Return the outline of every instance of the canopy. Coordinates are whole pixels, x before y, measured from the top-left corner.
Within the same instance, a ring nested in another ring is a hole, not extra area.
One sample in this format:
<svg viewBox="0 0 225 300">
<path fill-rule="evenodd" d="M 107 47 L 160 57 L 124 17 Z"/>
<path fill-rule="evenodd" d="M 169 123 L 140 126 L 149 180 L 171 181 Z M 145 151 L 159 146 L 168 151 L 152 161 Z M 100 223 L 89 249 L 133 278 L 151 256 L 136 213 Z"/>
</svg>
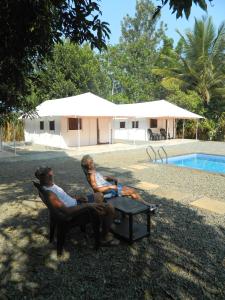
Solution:
<svg viewBox="0 0 225 300">
<path fill-rule="evenodd" d="M 48 100 L 40 104 L 36 109 L 37 112 L 40 117 L 51 116 L 89 116 L 116 117 L 158 118 L 194 119 L 199 119 L 203 117 L 187 110 L 181 108 L 165 100 L 152 101 L 148 102 L 128 104 L 121 104 L 117 105 L 111 102 L 93 94 L 89 92 L 80 95 L 58 99 L 52 100 Z"/>
<path fill-rule="evenodd" d="M 145 102 L 141 103 L 127 104 L 122 104 L 118 105 L 118 107 L 117 116 L 121 116 L 126 117 L 130 116 L 142 118 L 148 117 L 149 118 L 165 118 L 188 119 L 197 119 L 204 118 L 201 116 L 184 109 L 177 106 L 165 100 L 159 100 L 157 101 Z"/>
<path fill-rule="evenodd" d="M 109 116 L 114 117 L 117 113 L 117 105 L 100 97 L 89 92 L 80 95 L 69 97 L 53 100 L 48 100 L 42 103 L 36 108 L 37 112 L 40 117 L 49 116 Z"/>
</svg>

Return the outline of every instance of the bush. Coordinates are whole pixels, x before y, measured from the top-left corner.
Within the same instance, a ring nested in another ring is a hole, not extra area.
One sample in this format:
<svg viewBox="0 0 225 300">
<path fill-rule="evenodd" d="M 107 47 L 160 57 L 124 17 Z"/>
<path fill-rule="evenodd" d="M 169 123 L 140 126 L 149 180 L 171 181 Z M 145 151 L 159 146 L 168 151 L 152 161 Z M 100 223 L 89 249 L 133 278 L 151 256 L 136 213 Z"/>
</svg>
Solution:
<svg viewBox="0 0 225 300">
<path fill-rule="evenodd" d="M 216 124 L 213 120 L 205 119 L 198 122 L 198 139 L 201 140 L 215 140 L 216 134 Z M 185 121 L 185 129 L 184 138 L 193 139 L 197 138 L 196 137 L 196 121 L 190 120 L 189 121 Z M 183 126 L 182 121 L 179 121 L 177 125 L 177 135 L 178 137 L 182 137 Z"/>
<path fill-rule="evenodd" d="M 5 122 L 2 129 L 2 140 L 6 142 L 14 140 L 14 127 L 13 123 L 9 121 L 10 122 Z M 24 126 L 22 121 L 17 121 L 17 123 L 15 125 L 15 140 L 17 141 L 23 141 L 24 139 Z"/>
<path fill-rule="evenodd" d="M 218 121 L 216 133 L 216 140 L 220 141 L 224 141 L 225 139 L 225 112 L 223 112 Z"/>
<path fill-rule="evenodd" d="M 198 133 L 198 138 L 201 140 L 215 140 L 216 132 L 216 126 L 215 121 L 209 119 L 205 119 L 199 122 Z"/>
</svg>

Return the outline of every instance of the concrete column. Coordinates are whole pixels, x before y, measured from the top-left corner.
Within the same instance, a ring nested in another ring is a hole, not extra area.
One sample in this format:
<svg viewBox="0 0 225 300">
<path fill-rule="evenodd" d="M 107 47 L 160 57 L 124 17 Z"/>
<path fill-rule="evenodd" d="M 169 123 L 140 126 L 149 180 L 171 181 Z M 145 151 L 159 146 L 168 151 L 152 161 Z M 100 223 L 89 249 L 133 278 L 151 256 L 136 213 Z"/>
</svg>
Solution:
<svg viewBox="0 0 225 300">
<path fill-rule="evenodd" d="M 184 139 L 185 125 L 185 120 L 183 118 L 183 128 L 182 139 Z"/>
<path fill-rule="evenodd" d="M 168 129 L 170 129 L 169 125 L 170 127 L 169 118 L 167 121 L 167 140 L 170 134 L 170 130 Z"/>
<path fill-rule="evenodd" d="M 14 150 L 14 154 L 16 157 L 16 142 L 15 138 L 16 136 L 15 125 L 13 122 L 13 136 Z"/>
<path fill-rule="evenodd" d="M 3 133 L 2 126 L 0 128 L 0 151 L 3 151 L 3 139 L 2 141 L 3 137 Z"/>
<path fill-rule="evenodd" d="M 108 135 L 109 144 L 113 143 L 111 141 L 111 129 L 110 122 L 109 120 L 108 126 L 109 126 L 108 130 L 108 134 L 109 136 Z"/>
<path fill-rule="evenodd" d="M 80 120 L 78 117 L 78 148 L 80 148 Z"/>
<path fill-rule="evenodd" d="M 196 140 L 198 140 L 198 120 L 196 120 Z"/>
<path fill-rule="evenodd" d="M 176 127 L 177 123 L 175 118 L 174 120 L 174 137 L 176 140 L 176 133 L 177 125 Z"/>
</svg>

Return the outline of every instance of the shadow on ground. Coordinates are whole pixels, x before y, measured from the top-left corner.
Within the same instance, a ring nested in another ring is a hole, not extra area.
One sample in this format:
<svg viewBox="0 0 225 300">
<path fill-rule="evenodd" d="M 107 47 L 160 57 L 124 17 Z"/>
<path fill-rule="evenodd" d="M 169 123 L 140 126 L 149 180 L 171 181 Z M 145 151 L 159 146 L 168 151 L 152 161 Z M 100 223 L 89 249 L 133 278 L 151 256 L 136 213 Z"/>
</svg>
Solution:
<svg viewBox="0 0 225 300">
<path fill-rule="evenodd" d="M 45 299 L 139 299 L 225 299 L 224 285 L 225 279 L 224 265 L 225 249 L 224 245 L 225 231 L 223 227 L 209 226 L 205 221 L 204 217 L 190 208 L 170 199 L 153 196 L 143 192 L 142 195 L 144 199 L 163 204 L 160 211 L 153 219 L 152 236 L 131 245 L 123 243 L 116 247 L 104 247 L 97 251 L 93 250 L 93 241 L 85 239 L 76 227 L 70 232 L 63 257 L 57 261 L 55 246 L 48 243 L 48 213 L 33 190 L 31 183 L 31 179 L 38 162 L 17 162 L 16 167 L 13 162 L 1 164 L 1 179 L 0 189 L 1 193 L 0 262 L 0 276 L 1 298 L 6 299 Z M 80 167 L 80 161 L 72 158 L 64 158 L 42 161 L 55 169 L 55 182 L 60 183 L 65 190 L 73 192 L 78 189 L 84 192 L 90 191 Z M 128 178 L 128 184 L 136 183 L 137 179 L 133 178 L 132 172 L 116 169 L 114 175 L 122 174 Z M 98 165 L 106 172 L 113 173 L 112 169 Z"/>
</svg>

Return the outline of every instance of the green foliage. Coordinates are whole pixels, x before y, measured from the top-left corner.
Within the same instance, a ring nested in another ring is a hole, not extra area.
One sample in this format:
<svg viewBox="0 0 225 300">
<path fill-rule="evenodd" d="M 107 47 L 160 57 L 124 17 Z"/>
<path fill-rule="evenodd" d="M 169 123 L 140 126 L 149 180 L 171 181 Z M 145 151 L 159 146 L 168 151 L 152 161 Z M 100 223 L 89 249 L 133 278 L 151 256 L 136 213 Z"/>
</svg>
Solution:
<svg viewBox="0 0 225 300">
<path fill-rule="evenodd" d="M 165 81 L 176 84 L 179 82 L 179 86 L 182 91 L 192 90 L 196 91 L 201 98 L 206 109 L 209 109 L 210 102 L 220 99 L 220 101 L 224 101 L 225 89 L 224 85 L 225 79 L 225 62 L 224 58 L 225 48 L 225 23 L 222 23 L 217 33 L 215 29 L 211 18 L 204 18 L 201 20 L 195 20 L 194 30 L 188 30 L 185 36 L 181 35 L 181 40 L 176 50 L 172 51 L 166 55 L 162 53 L 160 57 L 164 62 L 163 67 L 155 68 L 154 73 L 160 76 Z"/>
<path fill-rule="evenodd" d="M 108 23 L 101 21 L 100 14 L 99 4 L 91 0 L 82 0 L 78 1 L 72 0 L 35 0 L 22 0 L 18 1 L 10 0 L 2 0 L 0 10 L 0 74 L 0 115 L 6 114 L 12 111 L 27 110 L 32 108 L 34 102 L 27 102 L 25 96 L 30 94 L 30 82 L 34 69 L 40 67 L 47 55 L 49 55 L 55 43 L 67 38 L 76 43 L 80 44 L 86 41 L 90 43 L 91 47 L 95 47 L 101 49 L 106 47 L 106 39 L 109 35 Z"/>
<path fill-rule="evenodd" d="M 162 81 L 162 85 L 167 91 L 167 100 L 179 106 L 196 113 L 200 114 L 204 114 L 205 110 L 202 101 L 200 97 L 197 93 L 196 91 L 190 90 L 182 91 L 181 86 L 182 88 L 182 83 L 179 79 L 175 78 L 168 78 L 163 80 Z"/>
<path fill-rule="evenodd" d="M 208 119 L 203 119 L 205 120 L 200 121 L 198 128 L 198 138 L 201 140 L 214 140 L 216 135 L 216 125 L 215 121 Z"/>
<path fill-rule="evenodd" d="M 225 49 L 225 23 L 222 23 L 219 28 L 217 34 L 211 18 L 204 18 L 201 20 L 195 20 L 194 30 L 188 30 L 185 37 L 180 34 L 183 41 L 183 52 L 184 56 L 182 59 L 184 70 L 184 74 L 183 79 L 188 80 L 188 85 L 196 90 L 202 98 L 205 104 L 208 104 L 212 98 L 218 96 L 222 98 L 225 91 L 224 87 L 225 73 L 224 55 Z"/>
<path fill-rule="evenodd" d="M 169 9 L 172 10 L 172 13 L 176 13 L 176 18 L 182 17 L 184 12 L 187 20 L 191 12 L 191 8 L 193 3 L 200 6 L 205 12 L 207 9 L 207 4 L 206 0 L 183 0 L 161 0 L 161 5 L 157 6 L 154 16 L 155 17 L 158 15 L 164 5 L 165 6 L 168 2 L 169 4 Z M 208 0 L 209 3 L 213 2 L 213 0 Z"/>
<path fill-rule="evenodd" d="M 80 46 L 66 42 L 63 44 L 56 44 L 54 48 L 52 58 L 45 61 L 43 70 L 37 73 L 33 86 L 32 101 L 39 103 L 45 100 L 71 96 L 90 91 L 96 94 L 103 96 L 107 93 L 107 87 L 109 83 L 107 83 L 107 78 L 101 70 L 99 61 L 97 55 L 92 51 L 88 45 Z"/>
<path fill-rule="evenodd" d="M 197 138 L 196 137 L 196 129 L 197 127 L 198 134 L 197 136 L 199 140 L 215 140 L 216 136 L 216 125 L 215 121 L 207 119 L 202 119 L 204 120 L 199 120 L 197 125 L 197 122 L 193 120 L 186 120 L 185 123 L 185 133 L 184 138 L 193 139 Z M 183 125 L 182 121 L 179 121 L 178 124 L 177 129 L 177 133 L 178 137 L 182 137 L 183 129 Z"/>
<path fill-rule="evenodd" d="M 218 121 L 216 133 L 216 140 L 223 141 L 225 141 L 225 112 L 223 112 Z"/>
<path fill-rule="evenodd" d="M 151 17 L 153 15 L 155 8 L 151 1 L 147 0 L 137 1 L 135 16 L 133 17 L 127 15 L 122 22 L 122 35 L 119 44 L 113 47 L 108 47 L 108 51 L 102 59 L 105 71 L 111 79 L 113 99 L 118 99 L 118 94 L 121 98 L 120 101 L 127 104 L 127 100 L 134 102 L 146 101 L 155 98 L 155 91 L 157 84 L 156 76 L 151 71 L 153 66 L 158 58 L 157 48 L 158 48 L 164 35 L 165 26 L 162 24 L 158 24 L 159 18 L 152 20 Z"/>
</svg>

